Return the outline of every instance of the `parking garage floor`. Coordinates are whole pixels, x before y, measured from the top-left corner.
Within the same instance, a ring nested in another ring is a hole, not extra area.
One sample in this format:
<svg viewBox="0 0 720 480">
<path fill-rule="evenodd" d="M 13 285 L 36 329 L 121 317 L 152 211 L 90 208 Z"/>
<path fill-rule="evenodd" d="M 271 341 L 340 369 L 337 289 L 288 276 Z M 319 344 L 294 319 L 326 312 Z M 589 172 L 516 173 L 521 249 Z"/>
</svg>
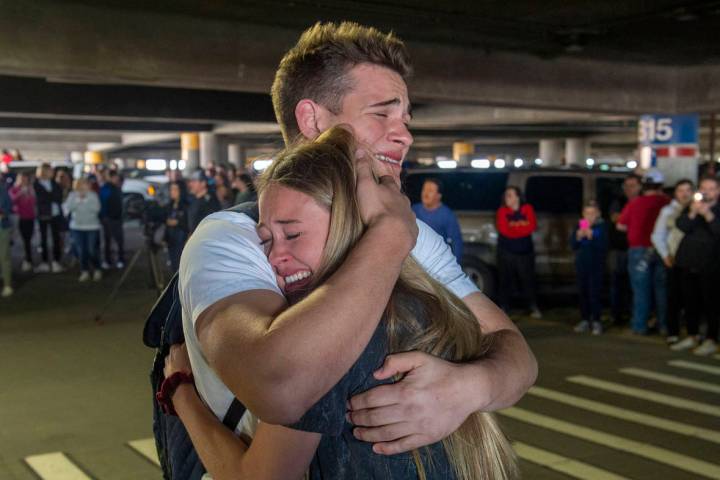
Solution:
<svg viewBox="0 0 720 480">
<path fill-rule="evenodd" d="M 147 285 L 147 263 L 141 258 L 99 326 L 93 319 L 120 275 L 113 271 L 100 282 L 78 284 L 76 272 L 18 276 L 16 296 L 0 300 L 0 426 L 0 478 L 66 480 L 160 479 L 162 474 L 153 459 L 149 381 L 147 377 L 153 353 L 141 343 L 142 322 L 156 295 Z M 516 318 L 540 361 L 541 371 L 536 387 L 514 408 L 500 412 L 501 420 L 516 446 L 525 479 L 673 479 L 720 478 L 720 357 L 700 358 L 688 354 L 670 352 L 657 337 L 634 337 L 613 329 L 601 337 L 573 334 L 571 326 L 577 320 L 573 308 L 549 308 L 542 321 Z M 140 245 L 137 230 L 128 231 L 130 247 Z"/>
</svg>

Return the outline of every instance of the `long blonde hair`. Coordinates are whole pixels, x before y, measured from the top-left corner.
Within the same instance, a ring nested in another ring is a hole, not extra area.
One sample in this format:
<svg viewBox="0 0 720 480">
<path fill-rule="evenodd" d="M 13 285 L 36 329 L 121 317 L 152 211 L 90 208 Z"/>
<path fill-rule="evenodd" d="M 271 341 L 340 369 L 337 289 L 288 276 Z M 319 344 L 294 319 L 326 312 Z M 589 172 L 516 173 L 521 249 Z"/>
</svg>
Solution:
<svg viewBox="0 0 720 480">
<path fill-rule="evenodd" d="M 320 268 L 316 273 L 310 289 L 322 283 L 337 270 L 364 231 L 356 196 L 356 178 L 354 164 L 355 142 L 350 132 L 342 127 L 334 127 L 312 142 L 301 144 L 284 150 L 262 176 L 259 183 L 260 194 L 271 185 L 281 185 L 307 194 L 330 211 L 330 228 Z M 482 334 L 479 323 L 463 302 L 427 274 L 410 255 L 405 261 L 385 311 L 385 316 L 391 352 L 419 350 L 456 363 L 479 359 L 489 351 L 491 338 Z M 479 412 L 469 416 L 459 429 L 442 441 L 448 457 L 459 480 L 492 480 L 516 478 L 518 474 L 517 461 L 511 445 L 492 414 Z M 426 474 L 420 452 L 416 450 L 413 455 L 420 479 L 425 480 Z"/>
</svg>

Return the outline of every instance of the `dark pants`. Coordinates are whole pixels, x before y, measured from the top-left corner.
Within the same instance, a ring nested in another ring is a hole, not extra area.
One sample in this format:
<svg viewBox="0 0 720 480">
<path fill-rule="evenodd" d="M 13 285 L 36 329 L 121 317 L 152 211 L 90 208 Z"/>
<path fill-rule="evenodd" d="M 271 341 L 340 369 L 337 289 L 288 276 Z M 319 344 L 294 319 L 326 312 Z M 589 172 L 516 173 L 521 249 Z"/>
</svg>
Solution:
<svg viewBox="0 0 720 480">
<path fill-rule="evenodd" d="M 35 219 L 19 219 L 19 229 L 23 242 L 25 256 L 25 260 L 30 263 L 32 263 L 32 238 L 34 231 Z"/>
<path fill-rule="evenodd" d="M 530 308 L 537 308 L 535 280 L 535 257 L 534 253 L 524 254 L 516 254 L 505 251 L 502 249 L 498 249 L 497 258 L 500 288 L 498 294 L 499 306 L 507 311 L 510 306 L 510 300 L 515 291 L 525 300 Z"/>
<path fill-rule="evenodd" d="M 61 234 L 63 226 L 63 220 L 62 216 L 55 216 L 50 219 L 44 220 L 39 220 L 39 226 L 41 238 L 42 261 L 46 263 L 50 260 L 48 246 L 48 228 L 50 231 L 52 236 L 53 248 L 53 260 L 59 262 L 62 257 L 62 241 Z"/>
<path fill-rule="evenodd" d="M 602 305 L 601 296 L 604 269 L 602 264 L 595 267 L 583 266 L 583 268 L 577 268 L 577 278 L 581 315 L 582 319 L 592 322 L 601 322 Z"/>
<path fill-rule="evenodd" d="M 111 243 L 114 241 L 117 247 L 117 260 L 124 263 L 124 235 L 122 219 L 117 219 L 103 218 L 102 222 L 104 242 L 104 259 L 108 264 L 112 264 L 112 252 Z"/>
<path fill-rule="evenodd" d="M 666 328 L 667 299 L 666 288 L 666 269 L 663 262 L 653 248 L 645 247 L 631 247 L 628 251 L 628 268 L 633 294 L 633 311 L 631 326 L 634 332 L 644 334 L 648 330 L 647 322 L 653 307 L 654 302 L 657 320 L 661 331 Z"/>
<path fill-rule="evenodd" d="M 181 255 L 188 236 L 184 230 L 177 228 L 167 227 L 166 232 L 166 240 L 168 247 L 168 255 L 171 265 L 172 272 L 178 272 Z"/>
<path fill-rule="evenodd" d="M 698 327 L 698 319 L 703 315 L 708 322 L 707 338 L 714 340 L 718 340 L 718 312 L 720 304 L 717 298 L 717 291 L 716 280 L 719 273 L 698 273 L 687 270 L 682 276 L 683 294 L 685 301 L 688 335 L 697 335 L 699 330 Z"/>
<path fill-rule="evenodd" d="M 623 317 L 627 315 L 630 311 L 631 297 L 630 292 L 631 292 L 628 269 L 627 251 L 621 250 L 610 250 L 610 302 L 611 314 L 615 324 L 619 324 L 624 323 Z"/>
<path fill-rule="evenodd" d="M 684 301 L 683 286 L 683 280 L 684 270 L 678 267 L 674 267 L 666 269 L 667 295 L 667 327 L 669 336 L 679 336 L 680 330 L 680 319 L 682 311 L 685 305 Z M 693 321 L 695 325 L 695 330 L 697 330 L 697 317 L 693 320 L 688 319 L 688 321 Z"/>
<path fill-rule="evenodd" d="M 97 247 L 98 244 L 97 239 L 99 234 L 99 230 L 82 231 L 84 230 L 71 230 L 71 232 L 74 244 L 79 254 L 81 269 L 84 271 L 88 271 L 91 265 L 96 269 L 100 269 L 100 264 Z"/>
</svg>

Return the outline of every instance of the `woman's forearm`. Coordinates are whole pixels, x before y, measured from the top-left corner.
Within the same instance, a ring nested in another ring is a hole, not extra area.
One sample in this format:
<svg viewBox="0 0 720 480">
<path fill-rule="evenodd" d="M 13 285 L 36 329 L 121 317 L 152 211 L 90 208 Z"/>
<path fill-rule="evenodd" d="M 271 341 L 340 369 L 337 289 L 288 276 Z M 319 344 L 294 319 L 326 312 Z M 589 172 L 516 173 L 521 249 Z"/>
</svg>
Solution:
<svg viewBox="0 0 720 480">
<path fill-rule="evenodd" d="M 173 405 L 179 417 L 183 423 L 202 462 L 205 467 L 215 480 L 231 479 L 237 479 L 242 469 L 242 459 L 248 447 L 242 440 L 220 422 L 200 399 L 193 385 L 185 383 L 179 385 L 172 398 Z"/>
</svg>

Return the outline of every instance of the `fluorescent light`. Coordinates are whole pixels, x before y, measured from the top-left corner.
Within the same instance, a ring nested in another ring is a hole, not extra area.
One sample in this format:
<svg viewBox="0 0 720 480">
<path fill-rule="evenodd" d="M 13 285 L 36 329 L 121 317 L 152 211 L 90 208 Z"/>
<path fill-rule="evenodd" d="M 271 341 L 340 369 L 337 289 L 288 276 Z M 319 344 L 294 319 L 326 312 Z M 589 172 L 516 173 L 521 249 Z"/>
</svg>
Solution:
<svg viewBox="0 0 720 480">
<path fill-rule="evenodd" d="M 637 167 L 637 163 L 635 160 L 631 160 L 626 163 L 627 168 L 631 169 L 635 169 Z"/>
<path fill-rule="evenodd" d="M 480 158 L 482 159 L 475 159 L 471 161 L 471 166 L 474 168 L 478 168 L 485 169 L 489 168 L 491 164 L 489 160 L 485 158 Z"/>
<path fill-rule="evenodd" d="M 599 168 L 603 171 L 607 171 L 611 169 L 610 168 L 609 165 L 605 164 L 601 164 Z"/>
<path fill-rule="evenodd" d="M 498 159 L 494 161 L 494 167 L 499 169 L 504 168 L 505 168 L 506 164 L 505 160 L 501 159 Z"/>
<path fill-rule="evenodd" d="M 162 171 L 167 168 L 167 164 L 166 160 L 162 159 L 147 159 L 145 162 L 145 169 L 153 171 Z"/>
<path fill-rule="evenodd" d="M 170 160 L 170 169 L 174 170 L 177 169 L 178 165 L 178 164 L 177 160 Z"/>
<path fill-rule="evenodd" d="M 587 158 L 586 160 L 586 164 L 588 167 L 592 167 L 595 163 L 595 160 L 592 158 Z"/>
<path fill-rule="evenodd" d="M 442 169 L 452 169 L 457 167 L 457 162 L 454 160 L 439 160 L 437 163 L 438 167 Z"/>
<path fill-rule="evenodd" d="M 180 170 L 184 170 L 186 167 L 186 161 L 182 159 L 178 161 L 178 169 Z"/>
<path fill-rule="evenodd" d="M 513 165 L 517 168 L 519 168 L 523 166 L 524 162 L 522 158 L 516 158 L 513 163 Z"/>
<path fill-rule="evenodd" d="M 260 160 L 255 160 L 252 165 L 255 170 L 259 172 L 264 170 L 271 165 L 271 164 L 273 160 L 271 159 L 264 159 Z"/>
<path fill-rule="evenodd" d="M 543 160 L 540 158 L 536 158 L 534 161 L 535 165 L 539 165 L 538 166 L 543 164 Z"/>
</svg>

